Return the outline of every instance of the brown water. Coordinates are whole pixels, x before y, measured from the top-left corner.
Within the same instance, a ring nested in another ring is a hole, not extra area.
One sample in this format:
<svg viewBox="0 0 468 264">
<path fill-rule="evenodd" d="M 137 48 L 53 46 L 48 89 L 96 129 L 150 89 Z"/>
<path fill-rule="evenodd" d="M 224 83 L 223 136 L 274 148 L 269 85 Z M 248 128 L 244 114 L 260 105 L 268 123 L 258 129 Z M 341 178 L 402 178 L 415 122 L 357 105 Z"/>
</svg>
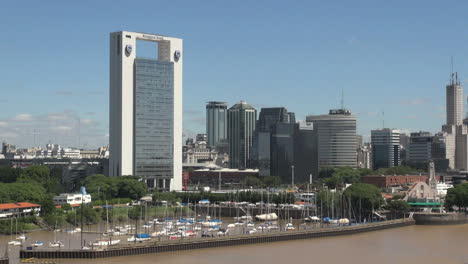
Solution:
<svg viewBox="0 0 468 264">
<path fill-rule="evenodd" d="M 168 264 L 177 263 L 229 264 L 250 263 L 286 264 L 299 263 L 410 263 L 468 263 L 468 225 L 455 225 L 453 226 L 412 226 L 346 236 L 292 241 L 229 247 L 144 255 L 93 260 L 61 260 L 56 263 L 82 264 L 86 263 L 113 264 L 137 264 L 160 263 Z"/>
</svg>

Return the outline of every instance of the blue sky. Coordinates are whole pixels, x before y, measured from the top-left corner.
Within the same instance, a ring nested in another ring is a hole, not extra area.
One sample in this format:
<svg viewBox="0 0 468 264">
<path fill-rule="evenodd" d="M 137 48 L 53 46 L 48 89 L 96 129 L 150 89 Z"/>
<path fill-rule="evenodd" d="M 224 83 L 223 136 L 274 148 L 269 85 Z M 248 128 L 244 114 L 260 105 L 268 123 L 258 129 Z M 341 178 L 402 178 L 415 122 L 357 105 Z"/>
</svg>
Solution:
<svg viewBox="0 0 468 264">
<path fill-rule="evenodd" d="M 43 145 L 49 141 L 71 146 L 94 147 L 108 143 L 108 125 L 109 33 L 122 30 L 147 32 L 184 38 L 184 131 L 188 135 L 205 131 L 205 102 L 212 100 L 227 101 L 230 105 L 242 99 L 256 107 L 283 106 L 296 113 L 297 119 L 304 119 L 305 115 L 327 113 L 328 109 L 339 107 L 342 88 L 345 95 L 345 104 L 358 118 L 358 134 L 369 135 L 371 129 L 382 127 L 382 112 L 385 112 L 385 126 L 412 131 L 423 130 L 437 132 L 445 121 L 445 87 L 450 75 L 450 57 L 454 56 L 454 66 L 465 86 L 468 79 L 468 12 L 468 1 L 153 1 L 6 1 L 0 9 L 0 73 L 0 107 L 0 139 L 22 146 Z"/>
</svg>

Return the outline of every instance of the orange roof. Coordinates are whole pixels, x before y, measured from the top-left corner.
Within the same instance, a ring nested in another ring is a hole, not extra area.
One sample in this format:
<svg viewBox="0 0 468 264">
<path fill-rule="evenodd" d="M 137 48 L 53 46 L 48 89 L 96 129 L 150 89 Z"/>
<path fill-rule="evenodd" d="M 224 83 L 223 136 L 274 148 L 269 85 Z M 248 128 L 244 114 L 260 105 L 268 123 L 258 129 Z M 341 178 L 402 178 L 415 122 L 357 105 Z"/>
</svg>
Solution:
<svg viewBox="0 0 468 264">
<path fill-rule="evenodd" d="M 41 207 L 41 205 L 31 203 L 27 202 L 20 202 L 18 203 L 10 203 L 0 204 L 0 210 L 13 209 L 25 208 L 36 207 Z"/>
</svg>

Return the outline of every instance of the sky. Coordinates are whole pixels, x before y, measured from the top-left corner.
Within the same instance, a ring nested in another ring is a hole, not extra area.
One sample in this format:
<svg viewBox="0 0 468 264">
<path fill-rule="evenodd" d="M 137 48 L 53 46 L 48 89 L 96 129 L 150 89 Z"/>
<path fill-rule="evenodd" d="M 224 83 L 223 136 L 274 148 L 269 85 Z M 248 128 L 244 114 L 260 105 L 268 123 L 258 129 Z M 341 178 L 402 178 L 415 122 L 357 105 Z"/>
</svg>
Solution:
<svg viewBox="0 0 468 264">
<path fill-rule="evenodd" d="M 326 114 L 330 108 L 339 108 L 344 93 L 344 106 L 358 117 L 358 133 L 368 137 L 371 130 L 384 126 L 409 131 L 422 131 L 438 132 L 445 121 L 445 87 L 450 77 L 452 56 L 454 68 L 465 87 L 468 80 L 468 1 L 345 1 L 192 1 L 117 1 L 4 1 L 0 9 L 0 140 L 15 144 L 19 147 L 42 146 L 50 142 L 72 147 L 93 148 L 108 144 L 109 108 L 109 33 L 122 30 L 152 33 L 183 38 L 184 73 L 183 83 L 184 119 L 183 123 L 185 137 L 205 132 L 205 105 L 208 100 L 227 101 L 229 106 L 243 99 L 256 108 L 282 106 L 295 113 L 298 120 L 303 120 L 308 114 Z"/>
</svg>

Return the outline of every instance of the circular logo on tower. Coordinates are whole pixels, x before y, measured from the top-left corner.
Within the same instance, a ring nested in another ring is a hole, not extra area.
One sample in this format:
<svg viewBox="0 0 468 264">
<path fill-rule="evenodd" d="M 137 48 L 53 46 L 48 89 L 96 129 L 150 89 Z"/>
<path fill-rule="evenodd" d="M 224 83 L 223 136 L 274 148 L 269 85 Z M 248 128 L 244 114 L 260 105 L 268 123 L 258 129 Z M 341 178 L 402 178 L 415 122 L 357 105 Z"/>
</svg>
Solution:
<svg viewBox="0 0 468 264">
<path fill-rule="evenodd" d="M 127 44 L 125 48 L 125 50 L 128 56 L 129 55 L 130 55 L 133 49 L 132 45 L 131 44 Z"/>
<path fill-rule="evenodd" d="M 177 49 L 174 53 L 174 60 L 177 62 L 179 60 L 181 56 L 181 52 L 178 50 Z"/>
</svg>

